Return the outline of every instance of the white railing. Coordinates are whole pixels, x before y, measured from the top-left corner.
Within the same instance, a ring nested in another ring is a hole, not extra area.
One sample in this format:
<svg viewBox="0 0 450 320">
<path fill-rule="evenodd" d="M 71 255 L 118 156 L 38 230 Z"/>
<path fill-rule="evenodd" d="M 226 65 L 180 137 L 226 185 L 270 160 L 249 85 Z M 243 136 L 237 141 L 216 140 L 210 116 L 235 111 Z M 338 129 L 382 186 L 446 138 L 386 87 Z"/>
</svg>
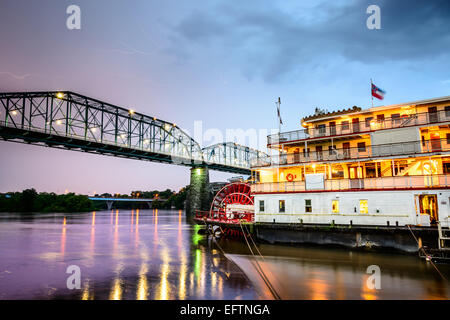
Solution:
<svg viewBox="0 0 450 320">
<path fill-rule="evenodd" d="M 319 151 L 311 151 L 308 153 L 301 152 L 269 156 L 265 158 L 255 159 L 251 162 L 251 167 L 263 167 L 275 165 L 285 165 L 307 163 L 321 161 L 345 160 L 392 156 L 421 154 L 435 152 L 446 152 L 450 151 L 450 144 L 448 144 L 446 139 L 437 140 L 415 141 L 378 145 L 360 147 L 344 148 Z"/>
<path fill-rule="evenodd" d="M 311 129 L 304 129 L 276 134 L 268 135 L 268 145 L 283 143 L 286 142 L 313 138 L 351 134 L 367 132 L 383 129 L 389 129 L 412 126 L 445 122 L 450 122 L 450 111 L 440 110 L 441 111 L 432 112 L 418 113 L 380 120 L 374 119 L 366 122 L 362 117 L 358 123 L 352 123 L 351 119 L 347 123 L 343 124 L 341 123 L 334 126 L 324 125 Z"/>
</svg>

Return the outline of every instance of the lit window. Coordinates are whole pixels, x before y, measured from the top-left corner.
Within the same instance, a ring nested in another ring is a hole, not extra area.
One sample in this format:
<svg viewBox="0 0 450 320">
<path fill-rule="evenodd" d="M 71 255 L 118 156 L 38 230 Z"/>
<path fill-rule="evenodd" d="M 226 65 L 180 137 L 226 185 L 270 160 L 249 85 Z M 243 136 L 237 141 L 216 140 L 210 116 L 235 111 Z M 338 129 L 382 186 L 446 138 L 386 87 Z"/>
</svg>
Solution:
<svg viewBox="0 0 450 320">
<path fill-rule="evenodd" d="M 260 212 L 264 212 L 265 208 L 265 205 L 264 200 L 260 200 L 259 203 L 259 210 Z"/>
<path fill-rule="evenodd" d="M 284 213 L 285 211 L 285 200 L 279 200 L 279 211 L 280 213 Z"/>
<path fill-rule="evenodd" d="M 359 201 L 360 209 L 360 213 L 367 214 L 368 212 L 368 200 L 361 200 Z"/>
<path fill-rule="evenodd" d="M 312 206 L 311 199 L 305 199 L 305 212 L 308 213 L 308 212 L 311 213 L 312 211 Z"/>
<path fill-rule="evenodd" d="M 332 200 L 332 213 L 339 213 L 339 200 Z"/>
</svg>

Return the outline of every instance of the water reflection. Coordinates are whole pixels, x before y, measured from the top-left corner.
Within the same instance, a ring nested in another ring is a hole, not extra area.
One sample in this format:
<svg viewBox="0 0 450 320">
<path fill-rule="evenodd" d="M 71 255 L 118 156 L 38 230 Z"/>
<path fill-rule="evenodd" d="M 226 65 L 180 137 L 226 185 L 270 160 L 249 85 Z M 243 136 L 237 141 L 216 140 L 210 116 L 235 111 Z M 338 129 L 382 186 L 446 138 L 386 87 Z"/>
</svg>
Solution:
<svg viewBox="0 0 450 320">
<path fill-rule="evenodd" d="M 359 252 L 352 252 L 342 249 L 330 249 L 314 247 L 294 247 L 264 244 L 258 246 L 266 259 L 256 258 L 270 282 L 283 299 L 364 299 L 368 300 L 383 299 L 449 299 L 449 283 L 423 261 L 414 256 L 390 254 Z M 242 246 L 230 243 L 224 245 L 228 257 L 239 265 L 245 272 L 254 285 L 260 296 L 269 299 L 274 298 L 256 270 L 254 258 L 246 254 Z M 371 273 L 367 273 L 367 266 L 376 265 L 381 268 L 381 289 L 376 289 L 369 286 Z M 450 265 L 441 264 L 437 267 L 447 278 L 450 273 Z"/>
<path fill-rule="evenodd" d="M 215 244 L 197 233 L 201 227 L 187 223 L 183 211 L 147 210 L 113 210 L 69 215 L 50 214 L 28 218 L 0 215 L 0 299 L 44 298 L 111 299 L 117 300 L 126 299 L 237 299 L 274 298 L 254 270 L 255 264 L 246 246 L 239 242 L 221 239 L 220 243 L 231 260 L 224 257 Z M 258 247 L 265 257 L 259 264 L 283 299 L 448 299 L 449 288 L 448 283 L 443 281 L 432 267 L 412 256 L 373 254 L 334 249 L 312 248 L 298 248 L 263 244 Z M 82 289 L 73 291 L 66 288 L 66 267 L 74 263 L 82 269 Z M 366 267 L 373 264 L 379 265 L 382 273 L 382 290 L 370 289 L 367 285 Z M 450 266 L 439 265 L 440 271 L 450 279 Z M 56 288 L 49 292 L 48 287 Z"/>
</svg>

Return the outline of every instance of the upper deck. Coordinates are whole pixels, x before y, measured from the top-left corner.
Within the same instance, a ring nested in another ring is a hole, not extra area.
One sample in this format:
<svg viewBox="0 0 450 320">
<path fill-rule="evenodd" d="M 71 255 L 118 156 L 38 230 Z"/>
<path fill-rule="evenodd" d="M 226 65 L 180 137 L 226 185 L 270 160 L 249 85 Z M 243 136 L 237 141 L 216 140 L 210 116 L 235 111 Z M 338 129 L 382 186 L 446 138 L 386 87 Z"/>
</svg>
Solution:
<svg viewBox="0 0 450 320">
<path fill-rule="evenodd" d="M 418 101 L 394 105 L 377 107 L 362 110 L 357 107 L 345 110 L 334 112 L 318 112 L 311 116 L 302 119 L 302 125 L 304 129 L 270 135 L 268 137 L 268 147 L 277 149 L 283 145 L 291 145 L 305 142 L 331 139 L 336 138 L 344 139 L 363 134 L 368 134 L 375 131 L 416 126 L 423 126 L 441 124 L 450 122 L 450 96 L 438 98 Z"/>
</svg>

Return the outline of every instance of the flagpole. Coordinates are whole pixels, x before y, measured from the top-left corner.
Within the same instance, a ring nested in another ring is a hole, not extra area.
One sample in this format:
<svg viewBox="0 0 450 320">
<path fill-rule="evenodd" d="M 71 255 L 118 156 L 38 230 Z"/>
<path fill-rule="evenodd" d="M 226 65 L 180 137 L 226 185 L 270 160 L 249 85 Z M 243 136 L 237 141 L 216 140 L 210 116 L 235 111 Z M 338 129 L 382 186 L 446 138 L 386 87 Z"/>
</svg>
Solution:
<svg viewBox="0 0 450 320">
<path fill-rule="evenodd" d="M 279 97 L 277 102 L 276 103 L 277 107 L 278 125 L 279 129 L 278 136 L 278 143 L 281 144 L 281 124 L 280 117 L 281 119 L 280 110 L 280 103 L 281 105 L 280 97 Z M 280 174 L 279 169 L 281 162 L 281 152 L 279 148 L 278 154 L 278 158 L 277 173 L 277 182 L 280 183 Z"/>
<path fill-rule="evenodd" d="M 370 79 L 371 83 L 371 90 L 370 88 L 371 94 L 372 107 L 373 109 L 373 94 L 372 90 L 373 86 L 372 78 Z"/>
<path fill-rule="evenodd" d="M 278 97 L 278 101 L 276 103 L 277 107 L 278 121 L 278 143 L 281 144 L 281 101 L 280 97 Z M 280 182 L 280 170 L 281 158 L 282 150 L 279 149 L 278 152 L 278 165 L 277 170 L 278 182 Z"/>
</svg>

